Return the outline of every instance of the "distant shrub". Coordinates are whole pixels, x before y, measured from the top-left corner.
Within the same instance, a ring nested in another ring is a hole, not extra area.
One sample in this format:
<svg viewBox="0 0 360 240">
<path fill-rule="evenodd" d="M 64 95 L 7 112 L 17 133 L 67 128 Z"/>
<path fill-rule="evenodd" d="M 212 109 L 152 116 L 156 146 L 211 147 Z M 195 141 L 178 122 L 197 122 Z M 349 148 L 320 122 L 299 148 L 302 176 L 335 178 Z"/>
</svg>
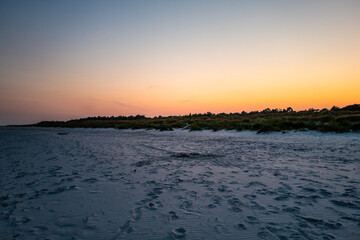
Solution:
<svg viewBox="0 0 360 240">
<path fill-rule="evenodd" d="M 44 121 L 30 126 L 48 127 L 87 128 L 105 128 L 128 129 L 154 129 L 162 131 L 170 131 L 174 128 L 184 128 L 193 131 L 206 129 L 214 131 L 225 130 L 238 130 L 236 131 L 251 130 L 260 133 L 265 132 L 299 130 L 313 130 L 327 132 L 345 132 L 352 131 L 356 132 L 360 131 L 360 104 L 355 104 L 343 108 L 333 107 L 331 110 L 325 109 L 320 110 L 311 108 L 304 111 L 294 111 L 290 108 L 284 109 L 266 109 L 260 112 L 257 111 L 236 113 L 232 113 L 228 114 L 224 113 L 214 114 L 209 112 L 204 114 L 198 114 L 198 113 L 181 116 L 173 116 L 148 118 L 143 115 L 110 117 L 92 117 L 68 121 L 64 122 L 60 121 Z"/>
<path fill-rule="evenodd" d="M 352 104 L 354 105 L 350 105 L 343 108 L 340 110 L 351 111 L 360 111 L 360 104 Z"/>
<path fill-rule="evenodd" d="M 275 132 L 278 132 L 283 130 L 276 124 L 274 123 L 265 123 L 260 126 L 260 127 L 257 131 L 257 133 Z"/>
<path fill-rule="evenodd" d="M 320 127 L 320 131 L 325 132 L 334 132 L 338 133 L 349 132 L 350 130 L 348 123 L 342 123 L 334 121 L 331 121 L 331 122 L 323 124 Z"/>
<path fill-rule="evenodd" d="M 356 123 L 351 127 L 352 131 L 356 132 L 360 132 L 360 122 L 358 123 Z"/>
<path fill-rule="evenodd" d="M 192 124 L 188 126 L 188 129 L 191 131 L 199 131 L 203 130 L 203 128 L 197 124 L 196 123 L 192 123 Z"/>
</svg>

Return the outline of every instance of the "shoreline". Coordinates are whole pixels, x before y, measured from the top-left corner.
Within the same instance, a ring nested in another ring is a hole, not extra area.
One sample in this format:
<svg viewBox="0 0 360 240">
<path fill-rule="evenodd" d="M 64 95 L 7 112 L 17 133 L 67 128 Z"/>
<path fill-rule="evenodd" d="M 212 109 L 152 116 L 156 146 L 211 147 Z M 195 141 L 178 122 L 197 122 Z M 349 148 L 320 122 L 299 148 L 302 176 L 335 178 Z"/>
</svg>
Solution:
<svg viewBox="0 0 360 240">
<path fill-rule="evenodd" d="M 310 109 L 303 111 L 293 111 L 292 108 L 282 109 L 266 109 L 260 112 L 259 111 L 235 113 L 223 113 L 215 114 L 210 112 L 202 114 L 191 114 L 179 116 L 159 116 L 150 118 L 143 115 L 110 117 L 92 117 L 77 119 L 66 121 L 43 121 L 35 124 L 17 125 L 18 126 L 34 126 L 41 127 L 96 128 L 135 129 L 153 129 L 163 131 L 171 131 L 177 128 L 193 131 L 212 130 L 210 131 L 229 130 L 243 131 L 247 130 L 254 131 L 258 133 L 273 132 L 302 131 L 337 132 L 335 133 L 352 132 L 360 132 L 360 104 L 355 104 L 340 108 L 334 107 L 330 110 L 326 109 Z"/>
<path fill-rule="evenodd" d="M 243 131 L 233 130 L 221 129 L 216 131 L 208 129 L 198 130 L 191 130 L 183 128 L 175 128 L 172 130 L 161 130 L 157 129 L 137 128 L 139 129 L 126 128 L 120 129 L 108 127 L 49 127 L 36 126 L 30 125 L 32 126 L 26 125 L 12 125 L 10 126 L 1 126 L 0 129 L 13 130 L 17 130 L 21 129 L 22 130 L 41 129 L 45 130 L 48 129 L 52 129 L 61 131 L 72 130 L 112 130 L 130 132 L 151 132 L 164 133 L 177 132 L 200 133 L 205 132 L 214 133 L 242 133 L 265 134 L 287 134 L 308 133 L 329 134 L 333 135 L 348 134 L 356 134 L 354 135 L 360 134 L 360 131 L 338 132 L 330 132 L 332 131 L 324 132 L 316 130 L 292 130 L 276 131 L 258 132 L 254 130 L 241 130 Z"/>
</svg>

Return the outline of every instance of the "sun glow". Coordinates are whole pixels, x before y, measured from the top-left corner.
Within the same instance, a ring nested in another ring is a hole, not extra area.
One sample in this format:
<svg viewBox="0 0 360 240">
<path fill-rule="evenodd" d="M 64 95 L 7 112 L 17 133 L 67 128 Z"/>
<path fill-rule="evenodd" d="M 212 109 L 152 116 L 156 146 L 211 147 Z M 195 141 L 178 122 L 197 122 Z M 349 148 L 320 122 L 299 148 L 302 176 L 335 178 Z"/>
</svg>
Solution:
<svg viewBox="0 0 360 240">
<path fill-rule="evenodd" d="M 201 1 L 176 3 L 158 2 L 162 4 L 134 3 L 126 1 L 110 4 L 89 4 L 81 1 L 75 4 L 68 2 L 52 4 L 40 2 L 35 6 L 25 2 L 21 5 L 6 3 L 0 8 L 1 35 L 0 48 L 2 57 L 0 63 L 0 124 L 29 123 L 44 120 L 63 120 L 87 116 L 144 114 L 148 116 L 185 114 L 199 112 L 235 112 L 291 107 L 297 110 L 312 108 L 329 108 L 335 105 L 342 106 L 359 103 L 360 81 L 360 6 L 358 1 L 328 1 L 324 3 L 285 3 L 280 1 L 260 3 L 227 1 L 223 3 L 210 1 L 205 4 Z"/>
</svg>

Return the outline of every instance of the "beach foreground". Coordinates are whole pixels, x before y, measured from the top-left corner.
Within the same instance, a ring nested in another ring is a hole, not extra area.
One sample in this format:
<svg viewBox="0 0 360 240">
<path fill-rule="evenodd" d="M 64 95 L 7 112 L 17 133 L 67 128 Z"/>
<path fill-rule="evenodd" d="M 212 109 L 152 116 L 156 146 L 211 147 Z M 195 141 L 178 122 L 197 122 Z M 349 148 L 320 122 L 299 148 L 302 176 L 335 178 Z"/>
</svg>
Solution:
<svg viewBox="0 0 360 240">
<path fill-rule="evenodd" d="M 352 133 L 337 134 L 313 132 L 300 132 L 261 134 L 245 131 L 241 132 L 223 131 L 214 132 L 177 130 L 169 132 L 139 130 L 28 128 L 0 128 L 0 239 L 244 239 L 360 239 L 360 134 Z"/>
</svg>

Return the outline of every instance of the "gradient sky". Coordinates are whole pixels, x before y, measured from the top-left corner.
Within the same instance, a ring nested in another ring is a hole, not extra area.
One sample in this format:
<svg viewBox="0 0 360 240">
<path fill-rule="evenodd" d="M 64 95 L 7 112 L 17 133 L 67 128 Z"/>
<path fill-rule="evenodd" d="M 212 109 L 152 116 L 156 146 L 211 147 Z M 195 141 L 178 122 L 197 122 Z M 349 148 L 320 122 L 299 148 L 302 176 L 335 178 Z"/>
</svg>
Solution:
<svg viewBox="0 0 360 240">
<path fill-rule="evenodd" d="M 360 102 L 360 0 L 340 0 L 306 1 L 285 0 L 213 1 L 209 0 L 169 1 L 90 1 L 70 0 L 54 1 L 11 0 L 0 2 L 0 125 L 34 123 L 43 120 L 65 120 L 90 116 L 144 114 L 148 116 L 163 115 L 175 115 L 202 112 L 236 112 L 289 107 L 296 109 L 341 107 Z"/>
</svg>

